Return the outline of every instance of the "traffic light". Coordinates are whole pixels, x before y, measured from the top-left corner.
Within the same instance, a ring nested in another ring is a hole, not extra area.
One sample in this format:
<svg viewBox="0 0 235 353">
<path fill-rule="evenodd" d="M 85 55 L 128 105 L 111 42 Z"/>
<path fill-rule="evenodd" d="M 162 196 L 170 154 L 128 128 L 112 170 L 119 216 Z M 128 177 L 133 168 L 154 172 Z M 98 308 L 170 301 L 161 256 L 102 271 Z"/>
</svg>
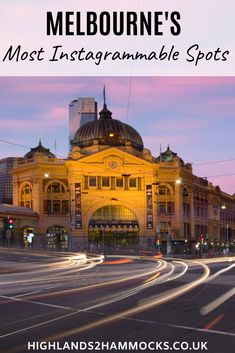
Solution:
<svg viewBox="0 0 235 353">
<path fill-rule="evenodd" d="M 199 238 L 199 239 L 202 245 L 204 243 L 205 239 L 203 235 L 201 234 Z"/>
<path fill-rule="evenodd" d="M 6 229 L 12 230 L 14 226 L 14 222 L 12 218 L 7 218 L 6 221 Z"/>
<path fill-rule="evenodd" d="M 155 246 L 158 247 L 160 246 L 160 241 L 161 240 L 157 239 L 155 241 Z"/>
</svg>

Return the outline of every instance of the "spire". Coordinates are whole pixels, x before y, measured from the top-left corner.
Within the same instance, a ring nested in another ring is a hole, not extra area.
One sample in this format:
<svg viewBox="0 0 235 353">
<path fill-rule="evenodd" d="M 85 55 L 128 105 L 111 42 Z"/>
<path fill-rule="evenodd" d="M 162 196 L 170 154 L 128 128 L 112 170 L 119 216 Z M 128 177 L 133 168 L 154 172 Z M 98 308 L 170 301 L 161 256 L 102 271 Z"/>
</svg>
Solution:
<svg viewBox="0 0 235 353">
<path fill-rule="evenodd" d="M 41 147 L 42 146 L 41 139 L 40 137 L 39 141 L 39 145 L 37 145 Z"/>
<path fill-rule="evenodd" d="M 112 119 L 112 112 L 109 111 L 106 104 L 106 95 L 105 86 L 104 84 L 103 91 L 103 101 L 104 99 L 103 108 L 100 112 L 99 114 L 100 116 L 100 120 L 101 118 Z"/>
<path fill-rule="evenodd" d="M 103 107 L 107 107 L 106 104 L 106 97 L 105 86 L 104 84 L 103 91 L 103 98 L 104 102 Z"/>
</svg>

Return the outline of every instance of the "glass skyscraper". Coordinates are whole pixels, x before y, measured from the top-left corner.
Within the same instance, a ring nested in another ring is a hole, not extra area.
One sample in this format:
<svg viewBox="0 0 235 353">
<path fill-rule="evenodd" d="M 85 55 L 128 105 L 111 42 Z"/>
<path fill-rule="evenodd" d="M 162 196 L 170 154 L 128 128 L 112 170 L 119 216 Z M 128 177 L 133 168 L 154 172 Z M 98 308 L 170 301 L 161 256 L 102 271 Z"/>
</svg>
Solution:
<svg viewBox="0 0 235 353">
<path fill-rule="evenodd" d="M 74 135 L 79 128 L 88 122 L 94 121 L 97 120 L 97 103 L 93 97 L 81 97 L 77 99 L 72 101 L 69 105 L 69 141 L 70 145 L 73 140 L 74 136 Z"/>
</svg>

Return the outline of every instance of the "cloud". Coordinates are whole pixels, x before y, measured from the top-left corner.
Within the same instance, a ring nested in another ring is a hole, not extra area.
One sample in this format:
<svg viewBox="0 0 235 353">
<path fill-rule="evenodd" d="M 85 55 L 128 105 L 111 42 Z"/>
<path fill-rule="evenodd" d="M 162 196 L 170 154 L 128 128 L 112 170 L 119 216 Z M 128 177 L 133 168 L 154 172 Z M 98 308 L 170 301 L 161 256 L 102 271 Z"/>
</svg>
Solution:
<svg viewBox="0 0 235 353">
<path fill-rule="evenodd" d="M 141 134 L 146 148 L 150 148 L 154 156 L 159 154 L 160 142 L 163 150 L 170 144 L 171 149 L 186 161 L 199 162 L 232 157 L 235 148 L 233 136 L 235 125 L 234 113 L 235 109 L 235 77 L 133 77 L 2 77 L 0 83 L 0 112 L 1 130 L 0 137 L 24 145 L 35 146 L 41 137 L 45 147 L 52 147 L 55 139 L 60 140 L 60 154 L 66 156 L 67 152 L 68 120 L 68 103 L 77 97 L 88 96 L 95 97 L 99 104 L 99 111 L 103 106 L 103 85 L 106 84 L 106 98 L 108 107 L 113 113 L 113 117 L 131 125 Z M 19 155 L 19 148 L 5 144 L 1 152 L 1 158 L 8 150 L 10 155 Z M 221 165 L 216 165 L 216 169 L 209 167 L 207 175 L 215 175 L 220 174 Z M 204 176 L 207 168 L 195 168 L 196 174 Z M 218 178 L 217 181 L 224 190 L 227 186 L 223 178 Z"/>
</svg>

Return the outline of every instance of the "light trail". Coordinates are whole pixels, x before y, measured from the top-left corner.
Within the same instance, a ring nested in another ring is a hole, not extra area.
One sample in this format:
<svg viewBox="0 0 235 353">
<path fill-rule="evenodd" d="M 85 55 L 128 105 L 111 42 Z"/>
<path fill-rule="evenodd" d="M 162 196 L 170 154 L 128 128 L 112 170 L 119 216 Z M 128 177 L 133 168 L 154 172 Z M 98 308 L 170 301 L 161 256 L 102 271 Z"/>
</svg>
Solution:
<svg viewBox="0 0 235 353">
<path fill-rule="evenodd" d="M 132 294 L 130 290 L 126 295 L 124 294 L 121 296 L 114 298 L 109 301 L 105 300 L 105 301 L 95 305 L 88 307 L 85 309 L 76 309 L 54 305 L 46 304 L 48 303 L 37 302 L 19 298 L 2 296 L 3 297 L 10 300 L 27 302 L 39 305 L 51 306 L 52 307 L 68 310 L 74 310 L 70 314 L 66 314 L 53 319 L 42 322 L 38 324 L 33 325 L 17 330 L 8 333 L 0 336 L 0 339 L 15 335 L 16 334 L 22 333 L 29 330 L 60 320 L 68 317 L 76 315 L 79 313 L 84 312 L 88 312 L 93 309 L 96 308 L 101 307 L 113 302 L 124 299 L 124 298 L 134 294 L 137 292 L 133 293 Z M 168 264 L 164 261 L 160 261 L 162 262 L 158 262 L 158 264 L 152 272 L 151 270 L 148 274 L 153 272 L 160 268 L 164 269 L 167 265 Z M 146 273 L 140 275 L 129 277 L 130 278 L 139 278 L 143 276 L 146 276 Z M 127 279 L 123 279 L 120 281 L 124 281 Z M 53 296 L 56 293 L 52 293 Z M 149 287 L 149 284 L 144 285 L 148 285 Z"/>
<path fill-rule="evenodd" d="M 182 276 L 186 273 L 188 269 L 188 265 L 185 263 L 181 261 L 175 261 L 173 262 L 181 264 L 184 268 L 180 273 L 175 275 L 168 278 L 168 281 L 171 281 L 176 279 Z"/>
<path fill-rule="evenodd" d="M 201 259 L 201 261 L 207 264 L 216 263 L 228 262 L 232 262 L 235 261 L 235 256 L 227 256 L 229 257 L 215 258 Z"/>
<path fill-rule="evenodd" d="M 213 319 L 208 323 L 204 326 L 205 331 L 206 330 L 210 330 L 215 326 L 223 319 L 224 315 L 225 314 L 221 314 L 219 315 Z"/>
<path fill-rule="evenodd" d="M 170 263 L 171 270 L 167 273 L 159 278 L 151 279 L 153 280 L 147 282 L 145 281 L 144 283 L 129 290 L 126 290 L 120 293 L 116 296 L 109 298 L 102 298 L 105 300 L 102 302 L 94 305 L 89 307 L 90 308 L 83 309 L 83 311 L 88 311 L 102 307 L 109 304 L 113 304 L 114 303 L 130 297 L 139 293 L 145 289 L 150 287 L 162 281 L 162 279 L 166 277 L 170 274 L 174 272 L 174 266 Z M 164 270 L 167 266 L 167 264 L 164 260 L 164 262 L 161 269 Z M 159 272 L 156 274 L 160 274 Z"/>
<path fill-rule="evenodd" d="M 45 340 L 52 341 L 60 339 L 64 337 L 68 337 L 72 335 L 76 335 L 85 331 L 91 330 L 101 326 L 106 325 L 115 321 L 123 319 L 149 309 L 170 301 L 190 291 L 195 288 L 199 285 L 203 283 L 210 273 L 209 267 L 203 263 L 188 260 L 188 262 L 196 264 L 203 267 L 204 271 L 203 275 L 198 279 L 188 284 L 183 285 L 175 289 L 163 292 L 159 296 L 151 297 L 151 301 L 140 304 L 136 307 L 125 310 L 117 314 L 110 315 L 102 319 L 68 331 L 49 337 L 45 338 Z M 93 308 L 87 308 L 85 311 L 91 310 Z M 159 279 L 157 277 L 156 281 Z"/>
<path fill-rule="evenodd" d="M 207 264 L 214 262 L 234 261 L 229 258 L 224 259 L 217 259 L 201 261 L 202 262 L 186 260 L 186 262 L 180 261 L 175 261 L 173 262 L 180 265 L 184 268 L 178 273 L 174 274 L 176 269 L 174 264 L 168 265 L 170 269 L 168 273 L 159 278 L 158 271 L 163 270 L 164 264 L 159 262 L 157 266 L 154 269 L 156 277 L 152 280 L 156 283 L 161 283 L 161 280 L 167 281 L 175 279 L 182 276 L 186 273 L 188 266 L 201 266 L 204 270 L 203 275 L 199 278 L 191 283 L 186 284 L 176 288 L 176 289 L 167 291 L 148 299 L 147 303 L 141 302 L 140 307 L 131 308 L 120 313 L 112 315 L 96 321 L 90 324 L 79 327 L 73 330 L 70 330 L 46 339 L 52 340 L 86 331 L 121 319 L 128 320 L 133 320 L 141 322 L 157 323 L 153 321 L 139 320 L 128 316 L 134 315 L 142 311 L 147 310 L 155 306 L 163 304 L 180 296 L 195 288 L 208 280 L 210 272 Z M 84 309 L 80 309 L 65 315 L 33 325 L 6 334 L 0 337 L 1 338 L 6 337 L 42 326 L 84 312 L 88 312 L 92 310 L 96 307 L 101 307 L 106 305 L 107 303 L 103 302 L 96 304 L 99 306 L 91 306 Z M 207 333 L 211 333 L 231 336 L 235 336 L 233 333 L 211 330 L 212 326 L 208 328 L 198 328 L 187 326 L 170 324 L 158 323 L 166 326 L 184 329 Z M 111 281 L 104 283 L 98 284 L 98 286 L 103 285 L 107 285 L 107 283 L 118 283 L 120 280 L 115 281 Z M 135 276 L 140 278 L 146 276 L 147 273 Z M 82 288 L 96 288 L 97 285 L 93 285 Z M 130 277 L 122 279 L 120 281 L 128 281 Z M 220 321 L 208 323 L 214 325 Z M 143 283 L 147 285 L 152 283 Z M 72 291 L 76 291 L 76 289 L 72 289 Z"/>
<path fill-rule="evenodd" d="M 234 264 L 230 265 L 230 266 L 223 269 L 219 271 L 218 271 L 212 275 L 207 279 L 207 283 L 208 282 L 213 280 L 222 274 L 230 270 L 235 267 L 235 264 Z"/>
<path fill-rule="evenodd" d="M 25 284 L 30 284 L 43 282 L 44 283 L 54 281 L 61 281 L 61 277 L 64 277 L 63 280 L 71 280 L 71 274 L 90 269 L 102 263 L 104 258 L 103 255 L 98 256 L 89 258 L 84 254 L 74 255 L 63 260 L 63 256 L 61 261 L 45 265 L 41 265 L 41 267 L 36 265 L 30 268 L 30 271 L 21 273 L 17 273 L 17 279 L 15 279 L 16 273 L 7 274 L 1 275 L 1 280 L 0 285 L 4 285 Z M 30 276 L 35 278 L 26 278 Z M 23 276 L 23 279 L 18 278 Z M 33 269 L 36 268 L 36 270 Z"/>
<path fill-rule="evenodd" d="M 158 271 L 162 270 L 166 267 L 167 263 L 164 261 L 157 261 L 157 266 L 155 266 L 153 270 L 139 274 L 140 275 L 130 276 L 115 280 L 100 283 L 82 287 L 78 288 L 64 290 L 62 291 L 60 290 L 56 292 L 55 291 L 51 293 L 44 293 L 37 296 L 36 297 L 38 299 L 47 298 L 52 297 L 58 295 L 66 295 L 73 294 L 93 289 L 96 289 L 104 287 L 123 283 L 127 282 L 151 275 L 155 274 L 157 270 Z M 36 296 L 32 297 L 32 298 L 36 298 L 34 297 Z"/>
<path fill-rule="evenodd" d="M 235 287 L 234 287 L 228 291 L 200 309 L 200 314 L 203 316 L 208 314 L 214 310 L 218 307 L 223 304 L 232 297 L 235 293 Z M 224 273 L 229 271 L 235 267 L 235 264 L 233 264 L 223 269 L 216 272 L 212 275 L 207 278 L 206 282 L 208 282 L 212 281 Z M 217 258 L 216 262 L 223 262 L 227 260 L 224 259 L 221 259 L 221 261 L 217 261 L 219 260 Z M 208 263 L 212 263 L 215 261 L 211 261 Z"/>
</svg>

